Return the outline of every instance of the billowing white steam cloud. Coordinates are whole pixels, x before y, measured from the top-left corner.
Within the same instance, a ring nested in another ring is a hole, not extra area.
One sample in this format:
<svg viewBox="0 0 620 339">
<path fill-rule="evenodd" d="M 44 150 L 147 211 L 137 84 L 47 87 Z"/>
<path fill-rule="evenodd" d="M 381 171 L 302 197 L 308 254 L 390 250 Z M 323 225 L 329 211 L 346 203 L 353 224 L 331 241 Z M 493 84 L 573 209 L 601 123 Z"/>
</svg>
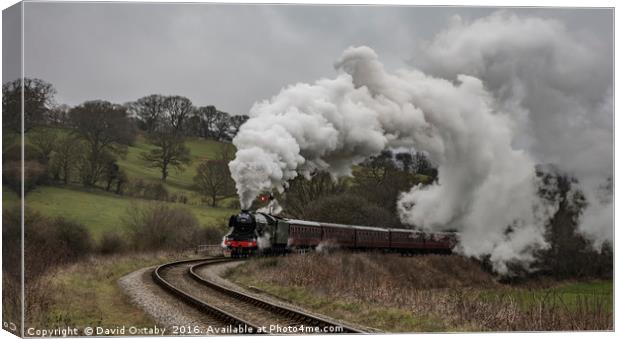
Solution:
<svg viewBox="0 0 620 339">
<path fill-rule="evenodd" d="M 399 210 L 404 221 L 428 229 L 457 228 L 461 233 L 462 251 L 467 255 L 480 256 L 488 253 L 498 272 L 506 272 L 506 262 L 517 260 L 528 264 L 532 259 L 532 250 L 546 246 L 543 235 L 545 222 L 556 207 L 546 205 L 536 194 L 535 162 L 526 152 L 514 149 L 512 145 L 516 123 L 510 115 L 496 110 L 494 100 L 477 78 L 459 74 L 455 83 L 446 80 L 430 77 L 418 71 L 399 71 L 393 74 L 386 72 L 374 51 L 367 47 L 348 48 L 335 66 L 345 72 L 334 79 L 322 79 L 313 84 L 297 84 L 284 89 L 270 100 L 255 104 L 250 113 L 251 119 L 242 126 L 234 141 L 238 149 L 235 160 L 229 164 L 243 207 L 248 207 L 259 192 L 285 188 L 289 180 L 300 174 L 306 176 L 317 169 L 327 171 L 335 177 L 351 174 L 351 166 L 387 148 L 404 146 L 427 152 L 440 171 L 438 183 L 425 187 L 414 187 L 400 199 Z"/>
<path fill-rule="evenodd" d="M 577 178 L 588 202 L 588 206 L 581 217 L 580 230 L 598 245 L 607 240 L 612 241 L 613 219 L 611 181 L 613 176 L 612 83 L 612 54 L 600 37 L 592 35 L 587 36 L 571 33 L 561 22 L 533 17 L 521 17 L 504 12 L 498 12 L 488 17 L 464 24 L 459 17 L 455 17 L 450 27 L 435 37 L 418 57 L 416 65 L 430 74 L 448 79 L 456 79 L 462 72 L 483 79 L 486 88 L 491 91 L 502 111 L 510 112 L 516 124 L 516 146 L 527 150 L 538 163 L 552 163 L 564 172 Z"/>
</svg>

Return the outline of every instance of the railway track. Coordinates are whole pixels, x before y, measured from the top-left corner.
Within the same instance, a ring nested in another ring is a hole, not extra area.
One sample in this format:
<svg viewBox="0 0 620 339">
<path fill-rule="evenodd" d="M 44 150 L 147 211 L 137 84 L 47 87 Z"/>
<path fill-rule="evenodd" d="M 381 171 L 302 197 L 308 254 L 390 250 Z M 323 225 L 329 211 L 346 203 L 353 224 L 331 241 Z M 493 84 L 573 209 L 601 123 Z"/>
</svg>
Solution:
<svg viewBox="0 0 620 339">
<path fill-rule="evenodd" d="M 236 291 L 206 279 L 197 273 L 198 269 L 211 265 L 220 264 L 234 260 L 222 258 L 211 258 L 179 261 L 161 265 L 154 269 L 152 273 L 153 278 L 156 283 L 185 302 L 193 306 L 217 320 L 219 324 L 223 324 L 244 328 L 246 333 L 267 333 L 290 334 L 317 333 L 365 333 L 362 330 L 341 324 L 298 310 L 266 301 L 242 292 Z"/>
</svg>

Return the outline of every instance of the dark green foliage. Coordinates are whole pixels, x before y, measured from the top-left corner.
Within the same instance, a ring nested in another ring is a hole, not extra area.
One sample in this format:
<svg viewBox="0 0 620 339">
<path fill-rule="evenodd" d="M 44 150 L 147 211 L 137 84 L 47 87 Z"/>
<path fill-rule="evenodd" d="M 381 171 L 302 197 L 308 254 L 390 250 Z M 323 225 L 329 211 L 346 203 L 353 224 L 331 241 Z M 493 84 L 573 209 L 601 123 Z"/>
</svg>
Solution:
<svg viewBox="0 0 620 339">
<path fill-rule="evenodd" d="M 407 191 L 414 185 L 420 182 L 414 173 L 410 172 L 398 167 L 390 151 L 385 151 L 376 157 L 372 157 L 363 163 L 355 174 L 354 182 L 353 193 L 364 197 L 376 205 L 388 211 L 393 215 L 397 215 L 396 207 L 398 198 L 403 191 Z M 401 161 L 405 161 L 402 166 L 412 166 L 406 159 L 401 157 Z"/>
<path fill-rule="evenodd" d="M 579 233 L 577 229 L 580 216 L 587 204 L 586 200 L 581 191 L 576 188 L 577 180 L 565 174 L 559 173 L 556 169 L 539 167 L 537 173 L 543 183 L 539 192 L 541 197 L 554 201 L 559 201 L 559 208 L 548 224 L 545 236 L 550 245 L 548 249 L 539 251 L 536 267 L 543 274 L 549 274 L 559 279 L 566 278 L 583 278 L 588 277 L 611 278 L 613 271 L 613 253 L 610 243 L 605 243 L 599 251 L 593 248 L 592 242 Z"/>
<path fill-rule="evenodd" d="M 383 208 L 372 203 L 359 195 L 347 194 L 339 194 L 324 197 L 315 201 L 311 204 L 307 206 L 305 213 L 308 219 L 315 221 L 320 221 L 356 225 L 375 226 L 385 228 L 393 227 L 400 224 L 395 216 Z"/>
<path fill-rule="evenodd" d="M 347 189 L 344 181 L 334 181 L 328 173 L 323 172 L 319 172 L 312 177 L 310 181 L 302 176 L 299 176 L 290 182 L 290 185 L 282 199 L 280 199 L 285 207 L 285 214 L 297 218 L 303 218 L 308 217 L 307 208 L 313 205 L 321 199 L 327 196 L 340 194 L 344 193 Z"/>
</svg>

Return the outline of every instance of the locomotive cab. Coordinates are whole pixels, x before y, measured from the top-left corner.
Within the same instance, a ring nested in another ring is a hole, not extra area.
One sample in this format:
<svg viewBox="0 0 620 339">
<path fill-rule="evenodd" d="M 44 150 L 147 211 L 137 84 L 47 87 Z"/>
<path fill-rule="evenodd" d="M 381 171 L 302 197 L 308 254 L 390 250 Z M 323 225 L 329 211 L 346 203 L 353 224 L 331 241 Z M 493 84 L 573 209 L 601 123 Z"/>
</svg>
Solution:
<svg viewBox="0 0 620 339">
<path fill-rule="evenodd" d="M 255 217 L 248 210 L 242 210 L 239 214 L 231 216 L 229 220 L 229 231 L 224 237 L 223 242 L 224 252 L 226 256 L 235 257 L 241 257 L 253 254 L 258 248 L 257 244 L 256 221 Z"/>
</svg>

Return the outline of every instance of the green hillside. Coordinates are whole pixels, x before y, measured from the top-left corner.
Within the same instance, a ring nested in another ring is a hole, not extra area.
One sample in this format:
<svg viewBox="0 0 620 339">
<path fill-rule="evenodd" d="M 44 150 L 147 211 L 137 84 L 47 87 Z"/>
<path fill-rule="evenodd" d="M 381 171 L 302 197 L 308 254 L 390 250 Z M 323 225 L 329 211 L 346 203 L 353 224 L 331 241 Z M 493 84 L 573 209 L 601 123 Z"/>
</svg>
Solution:
<svg viewBox="0 0 620 339">
<path fill-rule="evenodd" d="M 62 187 L 41 186 L 26 196 L 26 206 L 45 215 L 52 217 L 61 217 L 84 224 L 88 228 L 95 239 L 99 239 L 101 235 L 107 231 L 122 231 L 122 220 L 131 210 L 133 204 L 147 202 L 143 200 L 119 196 L 115 194 L 96 189 L 90 190 L 74 186 Z M 235 210 L 223 208 L 214 208 L 202 205 L 195 205 L 175 203 L 166 203 L 175 206 L 182 206 L 188 209 L 196 216 L 203 227 L 209 227 L 226 228 L 228 218 Z M 19 202 L 12 191 L 3 189 L 3 203 L 6 207 Z"/>
<path fill-rule="evenodd" d="M 186 141 L 186 145 L 190 150 L 190 155 L 193 162 L 181 172 L 172 169 L 166 183 L 166 188 L 173 192 L 180 191 L 192 191 L 193 178 L 196 172 L 196 168 L 203 160 L 215 158 L 224 144 L 213 140 L 207 140 L 195 138 L 191 138 Z M 156 168 L 149 167 L 149 163 L 145 161 L 141 158 L 141 154 L 156 148 L 152 145 L 147 143 L 144 137 L 138 136 L 134 144 L 127 149 L 127 154 L 125 158 L 118 161 L 119 166 L 124 170 L 130 178 L 139 178 L 157 181 L 161 180 L 161 172 Z"/>
<path fill-rule="evenodd" d="M 94 238 L 99 239 L 106 231 L 122 231 L 123 219 L 131 210 L 135 203 L 145 203 L 149 201 L 134 198 L 126 195 L 118 195 L 99 188 L 85 188 L 77 182 L 67 185 L 40 186 L 27 194 L 26 201 L 27 207 L 44 215 L 52 217 L 62 217 L 86 225 Z M 224 207 L 213 208 L 204 203 L 201 196 L 193 187 L 193 180 L 197 167 L 202 161 L 216 157 L 225 144 L 217 141 L 194 138 L 188 138 L 185 145 L 190 149 L 192 163 L 182 171 L 171 169 L 164 187 L 171 193 L 182 193 L 189 199 L 187 204 L 168 202 L 159 202 L 176 206 L 181 206 L 190 210 L 197 218 L 203 227 L 211 227 L 226 228 L 228 216 L 234 213 L 236 209 Z M 126 156 L 118 159 L 119 166 L 127 175 L 130 181 L 141 180 L 153 182 L 160 182 L 161 175 L 158 169 L 149 167 L 147 162 L 141 159 L 141 153 L 146 152 L 154 148 L 143 136 L 138 136 L 134 144 L 128 147 Z M 6 208 L 19 203 L 17 195 L 7 188 L 3 186 L 3 203 Z M 221 206 L 235 205 L 236 197 L 230 197 L 219 202 Z M 58 129 L 57 133 L 67 133 Z M 33 131 L 28 134 L 37 132 Z"/>
</svg>

